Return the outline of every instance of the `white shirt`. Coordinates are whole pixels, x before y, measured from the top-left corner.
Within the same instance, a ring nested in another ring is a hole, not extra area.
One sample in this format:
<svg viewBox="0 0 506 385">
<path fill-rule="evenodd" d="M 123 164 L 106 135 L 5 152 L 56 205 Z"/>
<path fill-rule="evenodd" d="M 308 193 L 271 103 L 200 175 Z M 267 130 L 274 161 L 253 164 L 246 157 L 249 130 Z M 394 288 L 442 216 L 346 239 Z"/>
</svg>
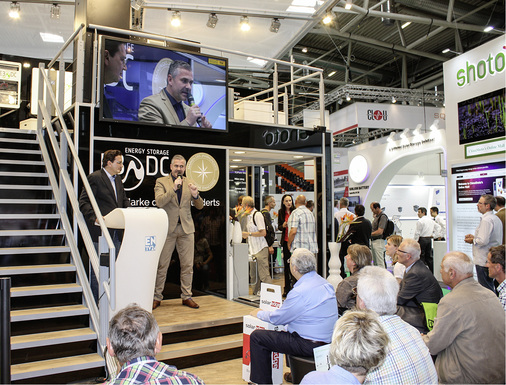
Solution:
<svg viewBox="0 0 506 385">
<path fill-rule="evenodd" d="M 487 211 L 480 219 L 480 223 L 476 229 L 473 241 L 473 259 L 475 264 L 481 266 L 486 266 L 488 251 L 491 247 L 502 244 L 503 233 L 501 220 L 491 211 Z"/>
<path fill-rule="evenodd" d="M 434 237 L 437 238 L 446 238 L 446 225 L 445 221 L 442 217 L 441 215 L 437 215 L 434 219 L 435 223 L 439 225 L 440 227 L 439 231 L 434 230 Z"/>
<path fill-rule="evenodd" d="M 433 237 L 435 232 L 440 231 L 440 226 L 436 222 L 432 220 L 426 215 L 424 215 L 417 221 L 415 233 L 413 238 L 418 241 L 420 237 Z"/>
<path fill-rule="evenodd" d="M 247 231 L 251 233 L 266 229 L 263 215 L 258 210 L 254 209 L 248 216 L 246 225 Z M 268 247 L 267 241 L 266 241 L 264 236 L 248 236 L 249 254 L 254 255 L 261 251 L 263 248 Z M 253 215 L 255 219 L 256 227 L 253 221 Z"/>
</svg>

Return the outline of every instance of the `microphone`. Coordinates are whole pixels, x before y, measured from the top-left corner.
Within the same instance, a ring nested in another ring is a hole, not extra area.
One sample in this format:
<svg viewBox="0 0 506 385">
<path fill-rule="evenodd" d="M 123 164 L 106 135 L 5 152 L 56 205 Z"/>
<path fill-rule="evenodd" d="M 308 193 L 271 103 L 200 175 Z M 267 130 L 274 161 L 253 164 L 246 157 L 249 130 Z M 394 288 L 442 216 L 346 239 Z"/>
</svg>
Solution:
<svg viewBox="0 0 506 385">
<path fill-rule="evenodd" d="M 194 99 L 191 93 L 188 93 L 188 97 L 187 95 L 188 101 L 190 106 L 194 106 L 196 104 Z M 199 116 L 196 120 L 196 121 L 200 127 L 201 125 L 201 119 Z"/>
<path fill-rule="evenodd" d="M 178 184 L 177 186 L 177 190 L 180 190 L 182 188 L 182 184 Z M 176 179 L 182 179 L 182 177 L 180 173 Z"/>
</svg>

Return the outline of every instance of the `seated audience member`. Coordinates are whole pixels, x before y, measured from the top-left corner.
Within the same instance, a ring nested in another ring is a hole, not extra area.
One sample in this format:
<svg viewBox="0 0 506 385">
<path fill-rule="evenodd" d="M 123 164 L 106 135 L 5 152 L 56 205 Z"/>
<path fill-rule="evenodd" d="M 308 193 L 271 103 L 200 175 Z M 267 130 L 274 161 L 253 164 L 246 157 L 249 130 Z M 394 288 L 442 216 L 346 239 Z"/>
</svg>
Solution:
<svg viewBox="0 0 506 385">
<path fill-rule="evenodd" d="M 486 267 L 488 268 L 489 276 L 495 279 L 499 284 L 496 289 L 499 299 L 504 309 L 506 310 L 506 296 L 505 255 L 505 245 L 500 245 L 490 248 L 489 250 Z"/>
<path fill-rule="evenodd" d="M 436 366 L 440 382 L 447 384 L 505 384 L 505 312 L 494 294 L 489 290 L 480 285 L 473 277 L 473 261 L 465 254 L 461 252 L 449 252 L 444 257 L 441 264 L 441 275 L 444 283 L 452 288 L 451 292 L 441 299 L 438 308 L 433 329 L 423 338 L 432 355 L 437 355 Z"/>
<path fill-rule="evenodd" d="M 352 275 L 346 278 L 339 283 L 336 290 L 336 295 L 338 306 L 339 314 L 341 314 L 345 311 L 356 306 L 356 291 L 355 291 L 358 279 L 358 273 L 363 267 L 372 265 L 372 253 L 368 246 L 354 244 L 348 247 L 348 253 L 345 258 L 348 269 Z"/>
<path fill-rule="evenodd" d="M 398 308 L 397 313 L 402 319 L 416 328 L 421 332 L 429 332 L 426 323 L 424 310 L 421 304 L 423 302 L 438 304 L 443 295 L 441 288 L 439 284 L 431 272 L 420 258 L 420 246 L 418 242 L 413 239 L 404 239 L 397 251 L 398 261 L 406 267 L 406 272 L 400 284 L 400 288 L 397 302 Z"/>
<path fill-rule="evenodd" d="M 109 336 L 106 341 L 109 354 L 116 357 L 122 366 L 117 376 L 105 384 L 108 385 L 125 384 L 204 384 L 200 378 L 192 374 L 179 370 L 175 367 L 157 361 L 155 356 L 162 348 L 162 335 L 155 319 L 152 314 L 136 305 L 132 304 L 121 310 L 112 318 L 109 324 Z"/>
<path fill-rule="evenodd" d="M 327 371 L 314 371 L 307 374 L 300 384 L 362 384 L 367 373 L 372 369 L 382 364 L 386 356 L 389 339 L 388 335 L 382 326 L 376 313 L 365 310 L 349 310 L 336 322 L 330 348 L 329 357 L 330 362 L 333 366 Z"/>
<path fill-rule="evenodd" d="M 338 318 L 337 309 L 337 303 L 333 286 L 316 273 L 316 258 L 308 249 L 298 248 L 292 253 L 289 264 L 290 271 L 297 281 L 280 308 L 273 311 L 254 310 L 251 315 L 275 325 L 287 325 L 287 331 L 278 331 L 257 329 L 251 333 L 250 340 L 251 372 L 250 381 L 259 384 L 272 384 L 271 352 L 276 352 L 304 357 L 313 356 L 313 348 L 330 343 L 335 322 Z"/>
<path fill-rule="evenodd" d="M 404 275 L 406 267 L 402 264 L 398 262 L 397 251 L 403 239 L 401 235 L 392 235 L 386 238 L 387 243 L 385 247 L 385 261 L 387 266 L 387 270 L 391 271 L 400 283 Z"/>
<path fill-rule="evenodd" d="M 368 309 L 377 313 L 383 326 L 389 337 L 390 341 L 386 358 L 383 364 L 372 370 L 366 376 L 365 384 L 437 384 L 438 380 L 436 370 L 428 349 L 425 345 L 419 332 L 395 314 L 396 310 L 397 295 L 399 290 L 399 285 L 394 277 L 386 269 L 375 266 L 368 266 L 363 268 L 359 274 L 359 279 L 357 285 L 357 308 L 362 309 Z"/>
</svg>

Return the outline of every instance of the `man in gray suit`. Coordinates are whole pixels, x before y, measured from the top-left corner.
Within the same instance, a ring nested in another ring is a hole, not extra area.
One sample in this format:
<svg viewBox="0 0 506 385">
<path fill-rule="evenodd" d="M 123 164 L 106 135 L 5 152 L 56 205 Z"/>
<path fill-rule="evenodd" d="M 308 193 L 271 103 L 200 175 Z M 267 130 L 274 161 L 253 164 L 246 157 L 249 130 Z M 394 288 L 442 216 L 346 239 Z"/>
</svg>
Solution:
<svg viewBox="0 0 506 385">
<path fill-rule="evenodd" d="M 186 159 L 180 155 L 174 155 L 170 166 L 171 174 L 157 179 L 154 191 L 157 206 L 164 209 L 167 213 L 169 221 L 168 235 L 160 256 L 155 286 L 153 309 L 159 307 L 163 298 L 162 294 L 171 257 L 175 247 L 179 255 L 180 265 L 181 296 L 183 305 L 198 309 L 199 305 L 192 299 L 192 287 L 194 252 L 194 235 L 195 229 L 191 211 L 192 204 L 198 210 L 203 209 L 203 200 L 200 196 L 197 186 L 183 175 L 186 168 Z"/>
<path fill-rule="evenodd" d="M 159 92 L 143 99 L 139 107 L 138 116 L 139 121 L 146 121 L 161 124 L 191 126 L 196 126 L 197 122 L 200 127 L 211 128 L 211 124 L 201 112 L 198 105 L 193 104 L 191 96 L 193 81 L 192 69 L 189 63 L 182 61 L 174 61 L 170 66 L 167 77 L 167 86 Z M 185 101 L 189 102 L 190 105 L 183 103 Z"/>
</svg>

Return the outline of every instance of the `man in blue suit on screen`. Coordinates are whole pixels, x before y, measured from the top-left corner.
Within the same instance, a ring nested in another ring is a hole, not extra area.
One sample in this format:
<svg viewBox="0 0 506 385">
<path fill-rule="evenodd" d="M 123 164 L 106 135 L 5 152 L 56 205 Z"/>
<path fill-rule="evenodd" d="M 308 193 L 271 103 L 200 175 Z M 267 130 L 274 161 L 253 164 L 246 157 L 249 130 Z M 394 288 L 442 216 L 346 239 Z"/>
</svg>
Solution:
<svg viewBox="0 0 506 385">
<path fill-rule="evenodd" d="M 174 61 L 170 66 L 167 77 L 167 86 L 159 92 L 143 99 L 139 108 L 138 117 L 139 121 L 143 121 L 161 124 L 171 125 L 192 126 L 198 126 L 206 128 L 212 128 L 211 124 L 201 112 L 199 106 L 195 104 L 191 94 L 193 82 L 193 76 L 192 69 L 189 63 L 182 61 Z M 184 103 L 186 100 L 189 104 Z"/>
</svg>

